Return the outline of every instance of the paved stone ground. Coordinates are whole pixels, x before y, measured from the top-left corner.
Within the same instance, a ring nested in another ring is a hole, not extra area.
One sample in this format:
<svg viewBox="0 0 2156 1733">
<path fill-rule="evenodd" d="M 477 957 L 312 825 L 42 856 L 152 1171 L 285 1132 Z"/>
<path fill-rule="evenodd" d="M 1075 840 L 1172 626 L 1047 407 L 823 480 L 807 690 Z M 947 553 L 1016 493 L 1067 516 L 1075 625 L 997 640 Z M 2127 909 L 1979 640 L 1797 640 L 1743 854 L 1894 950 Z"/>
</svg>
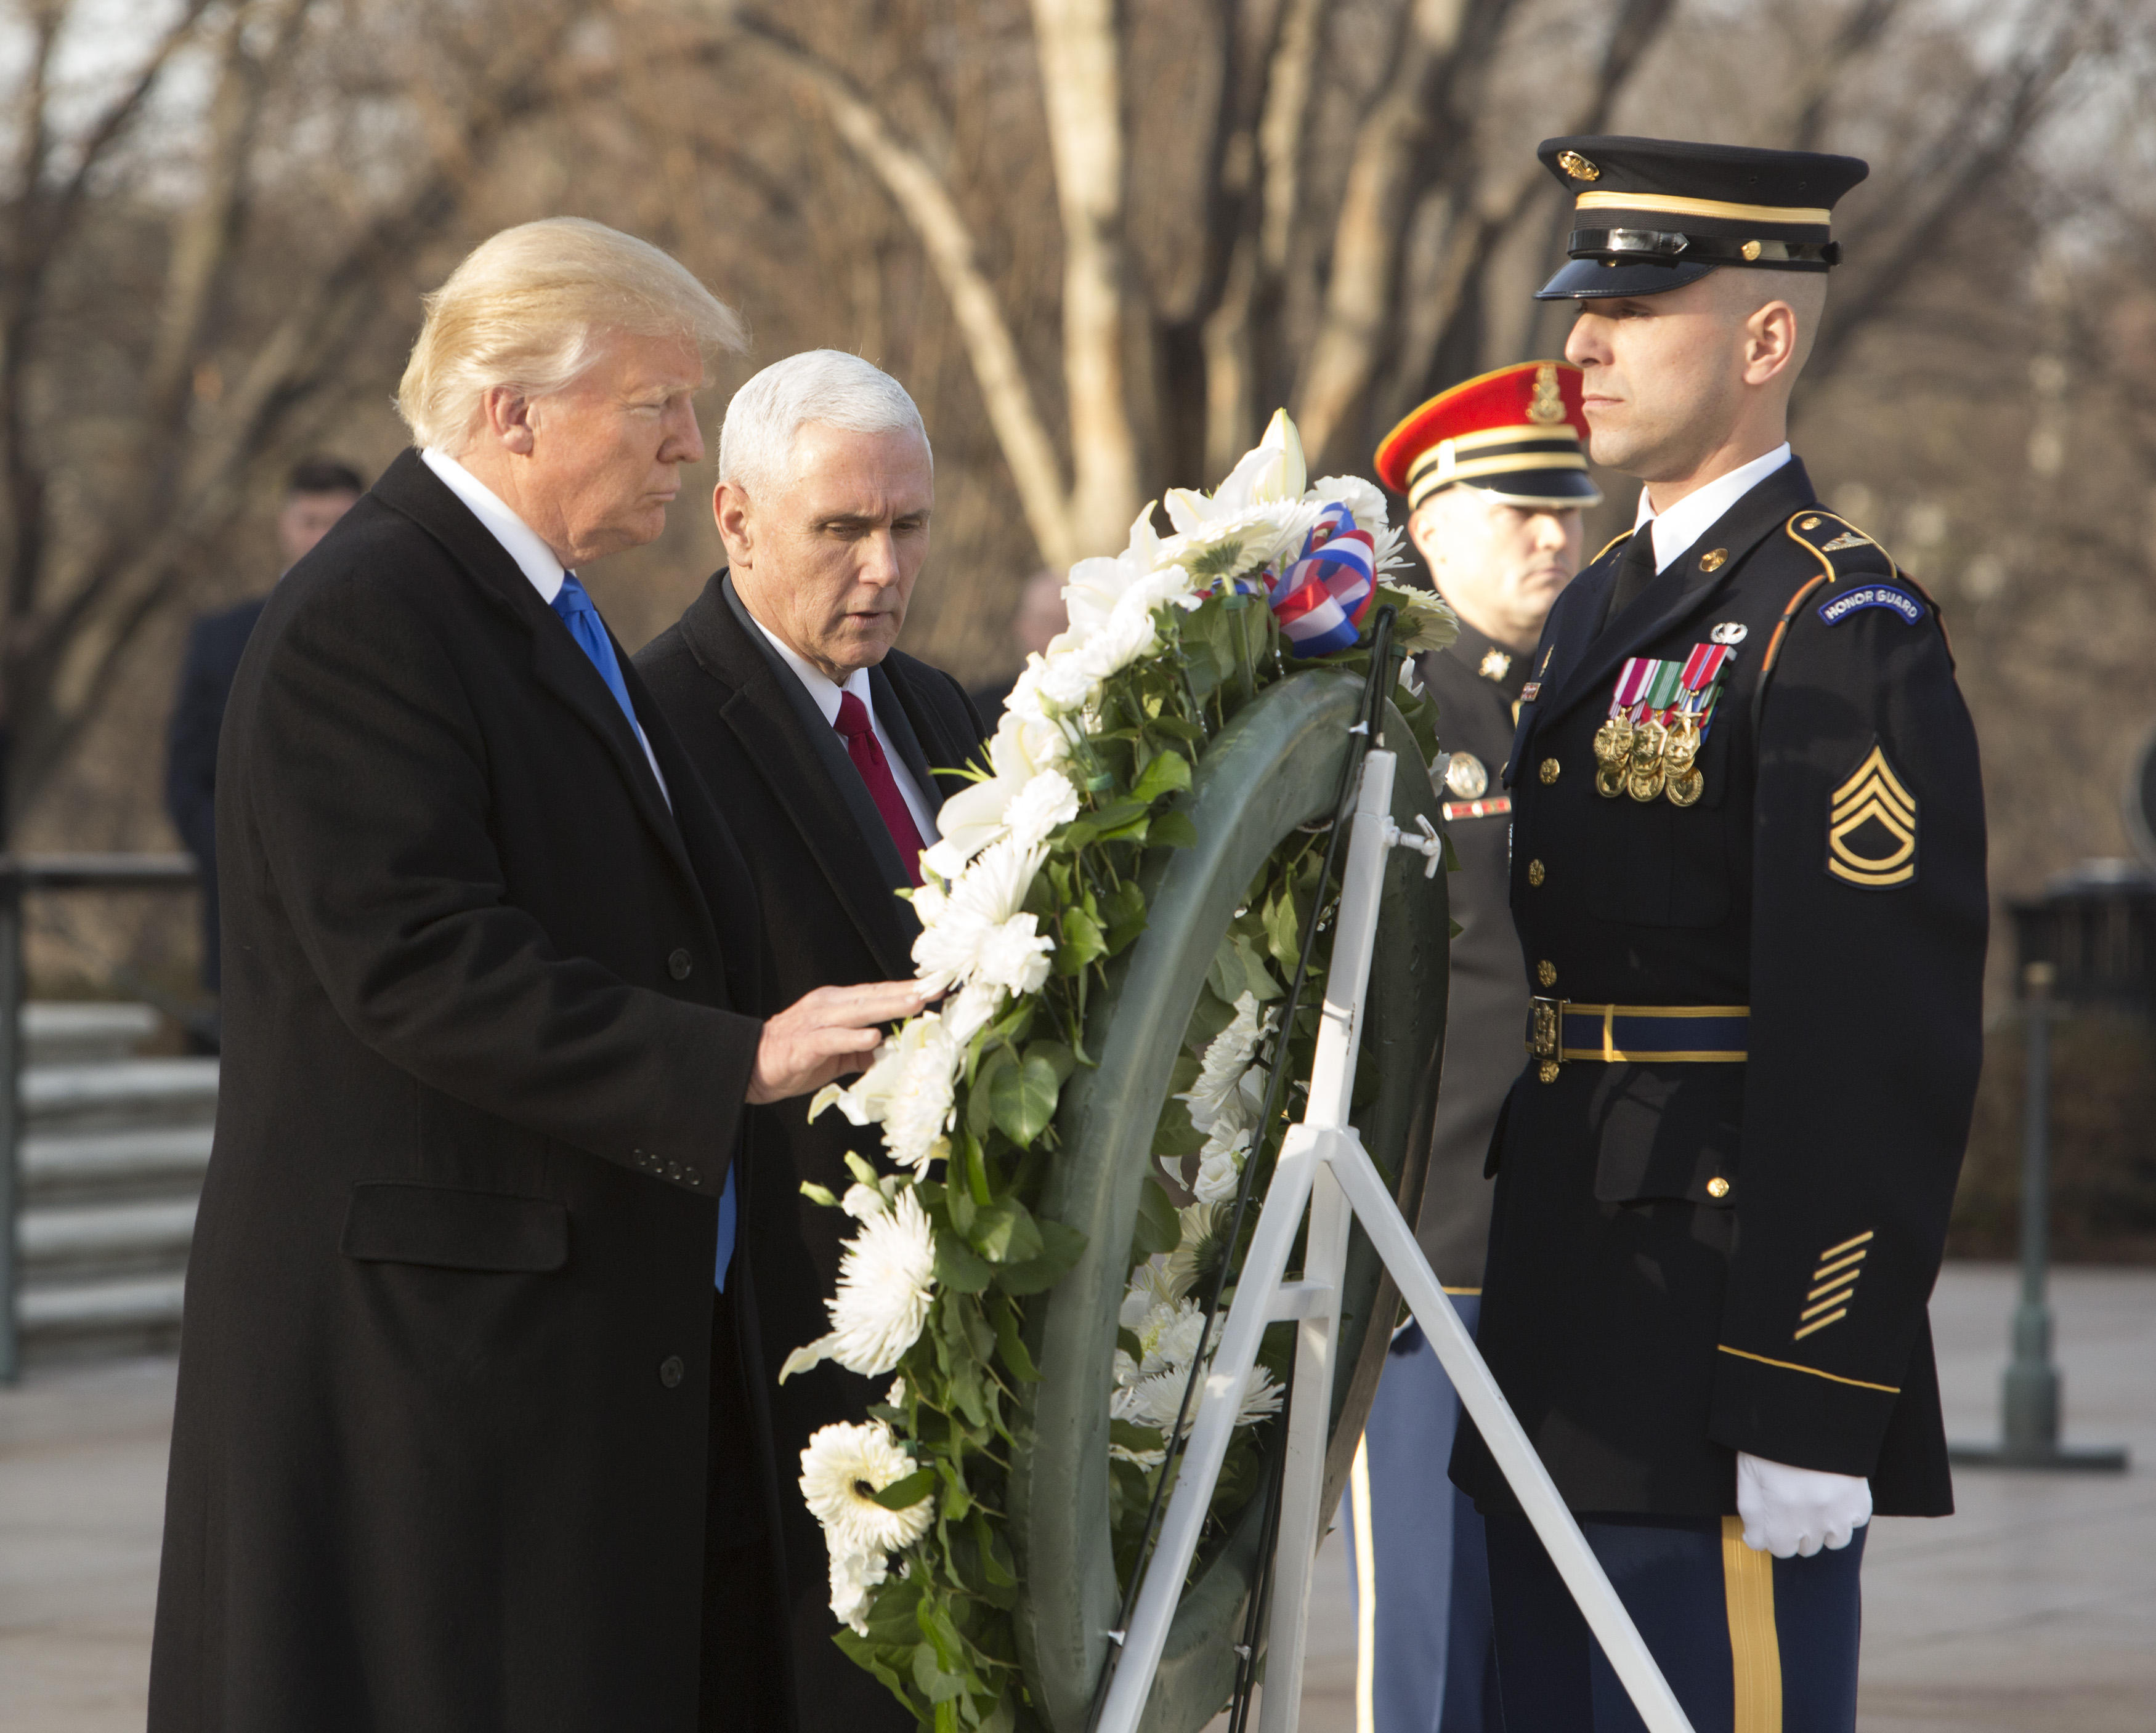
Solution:
<svg viewBox="0 0 2156 1733">
<path fill-rule="evenodd" d="M 1963 1470 L 1957 1477 L 1960 1515 L 1938 1523 L 1881 1520 L 1868 1546 L 1862 1733 L 2144 1733 L 2156 1725 L 2156 1272 L 2069 1269 L 2054 1286 L 2070 1442 L 2124 1443 L 2134 1451 L 2135 1471 L 2123 1478 Z M 172 1379 L 171 1362 L 149 1359 L 40 1372 L 0 1397 L 0 1725 L 12 1733 L 115 1733 L 141 1728 Z M 2003 1266 L 1959 1265 L 1947 1270 L 1933 1307 L 1950 1433 L 1959 1440 L 1994 1435 L 2013 1274 Z M 1353 1641 L 1342 1551 L 1336 1536 L 1323 1548 L 1302 1722 L 1305 1733 L 1353 1733 Z"/>
</svg>

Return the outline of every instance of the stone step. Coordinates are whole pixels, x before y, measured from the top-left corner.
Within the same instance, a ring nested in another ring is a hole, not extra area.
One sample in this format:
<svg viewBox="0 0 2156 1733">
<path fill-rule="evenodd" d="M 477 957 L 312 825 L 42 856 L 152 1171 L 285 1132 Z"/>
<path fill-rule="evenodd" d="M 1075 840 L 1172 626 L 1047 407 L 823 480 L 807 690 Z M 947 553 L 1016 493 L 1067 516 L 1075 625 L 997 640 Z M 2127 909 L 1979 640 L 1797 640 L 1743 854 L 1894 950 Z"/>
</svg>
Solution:
<svg viewBox="0 0 2156 1733">
<path fill-rule="evenodd" d="M 18 1251 L 26 1281 L 35 1283 L 55 1271 L 70 1271 L 83 1277 L 152 1272 L 162 1274 L 183 1269 L 198 1207 L 192 1197 L 123 1204 L 100 1204 L 35 1207 L 25 1210 L 18 1219 Z"/>
<path fill-rule="evenodd" d="M 141 1043 L 157 1033 L 162 1019 L 157 1011 L 148 1004 L 118 1002 L 32 1001 L 21 1006 L 19 1026 L 26 1065 L 64 1064 L 131 1058 Z"/>
<path fill-rule="evenodd" d="M 28 1131 L 42 1131 L 64 1128 L 81 1131 L 208 1124 L 214 1120 L 219 1062 L 213 1058 L 163 1058 L 79 1064 L 31 1066 L 23 1072 L 19 1094 Z"/>
<path fill-rule="evenodd" d="M 141 1275 L 132 1279 L 26 1284 L 18 1300 L 18 1314 L 24 1356 L 33 1362 L 84 1356 L 168 1351 L 177 1343 L 184 1276 L 173 1273 Z"/>
<path fill-rule="evenodd" d="M 199 1189 L 212 1149 L 213 1126 L 204 1124 L 118 1131 L 41 1132 L 25 1137 L 18 1150 L 23 1193 L 29 1206 L 85 1198 L 183 1192 L 192 1197 Z"/>
</svg>

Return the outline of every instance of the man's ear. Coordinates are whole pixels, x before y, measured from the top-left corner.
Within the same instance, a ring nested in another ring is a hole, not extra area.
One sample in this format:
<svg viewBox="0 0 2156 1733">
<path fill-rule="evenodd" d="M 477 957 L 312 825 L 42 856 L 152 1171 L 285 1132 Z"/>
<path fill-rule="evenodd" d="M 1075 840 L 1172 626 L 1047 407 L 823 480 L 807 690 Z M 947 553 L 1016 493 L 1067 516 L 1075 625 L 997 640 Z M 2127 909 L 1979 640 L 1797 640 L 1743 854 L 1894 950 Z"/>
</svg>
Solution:
<svg viewBox="0 0 2156 1733">
<path fill-rule="evenodd" d="M 712 500 L 714 519 L 732 561 L 738 562 L 743 556 L 752 554 L 755 541 L 752 510 L 747 495 L 738 485 L 721 480 L 715 488 Z"/>
<path fill-rule="evenodd" d="M 536 441 L 530 418 L 531 401 L 512 386 L 498 385 L 489 387 L 483 396 L 481 407 L 487 435 L 508 451 L 526 457 L 532 454 Z"/>
<path fill-rule="evenodd" d="M 1744 382 L 1749 386 L 1763 386 L 1799 364 L 1799 315 L 1788 301 L 1774 299 L 1757 308 L 1747 320 Z"/>
</svg>

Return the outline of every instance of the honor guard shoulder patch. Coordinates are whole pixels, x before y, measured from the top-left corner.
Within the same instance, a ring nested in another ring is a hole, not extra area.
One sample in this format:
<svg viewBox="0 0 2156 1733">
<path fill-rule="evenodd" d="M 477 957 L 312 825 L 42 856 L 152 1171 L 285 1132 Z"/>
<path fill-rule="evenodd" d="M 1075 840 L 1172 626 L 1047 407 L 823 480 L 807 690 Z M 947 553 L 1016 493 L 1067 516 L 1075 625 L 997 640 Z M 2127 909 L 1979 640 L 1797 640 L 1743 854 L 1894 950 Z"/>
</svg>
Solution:
<svg viewBox="0 0 2156 1733">
<path fill-rule="evenodd" d="M 1882 890 L 1897 888 L 1914 881 L 1917 866 L 1918 803 L 1888 761 L 1882 745 L 1876 740 L 1866 757 L 1828 798 L 1826 869 L 1830 874 L 1860 888 Z"/>
<path fill-rule="evenodd" d="M 1828 625 L 1836 625 L 1861 611 L 1883 608 L 1898 616 L 1906 624 L 1914 625 L 1922 619 L 1927 611 L 1925 605 L 1906 590 L 1889 583 L 1868 583 L 1830 593 L 1828 599 L 1819 605 L 1817 611 L 1821 620 Z"/>
</svg>

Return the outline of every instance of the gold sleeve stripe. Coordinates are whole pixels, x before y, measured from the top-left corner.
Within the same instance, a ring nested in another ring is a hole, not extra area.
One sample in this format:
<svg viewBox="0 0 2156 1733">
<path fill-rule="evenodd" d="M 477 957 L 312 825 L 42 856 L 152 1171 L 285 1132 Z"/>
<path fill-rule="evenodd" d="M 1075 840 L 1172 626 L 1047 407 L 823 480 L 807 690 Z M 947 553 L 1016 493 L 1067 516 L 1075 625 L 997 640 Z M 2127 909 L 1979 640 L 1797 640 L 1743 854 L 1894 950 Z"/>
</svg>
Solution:
<svg viewBox="0 0 2156 1733">
<path fill-rule="evenodd" d="M 1851 1269 L 1822 1284 L 1812 1289 L 1806 1295 L 1807 1301 L 1815 1300 L 1830 1293 L 1845 1288 L 1856 1280 L 1861 1273 L 1859 1269 Z"/>
<path fill-rule="evenodd" d="M 1868 1250 L 1861 1250 L 1837 1261 L 1823 1263 L 1815 1269 L 1813 1279 L 1817 1282 L 1840 1270 L 1859 1264 L 1867 1257 Z"/>
<path fill-rule="evenodd" d="M 1834 1247 L 1829 1248 L 1820 1254 L 1822 1262 L 1834 1259 L 1839 1254 L 1871 1241 L 1875 1236 L 1875 1230 L 1867 1230 Z"/>
<path fill-rule="evenodd" d="M 1812 1305 L 1800 1313 L 1800 1322 L 1810 1319 L 1835 1305 L 1843 1304 L 1849 1296 L 1845 1294 L 1835 1295 Z"/>
<path fill-rule="evenodd" d="M 1646 193 L 1589 191 L 1578 194 L 1575 208 L 1580 211 L 1606 209 L 1636 210 L 1682 216 L 1693 216 L 1777 224 L 1829 226 L 1831 211 L 1825 208 L 1772 207 L 1677 196 Z"/>
<path fill-rule="evenodd" d="M 1834 1374 L 1816 1368 L 1774 1358 L 1723 1344 L 1717 1344 L 1718 1351 L 1780 1369 L 1804 1373 L 1840 1384 L 1896 1395 L 1901 1394 L 1900 1387 Z"/>
<path fill-rule="evenodd" d="M 1792 1341 L 1799 1341 L 1846 1317 L 1848 1309 L 1845 1307 L 1815 1322 L 1805 1325 L 1793 1334 Z"/>
<path fill-rule="evenodd" d="M 1722 1523 L 1725 1601 L 1732 1664 L 1734 1691 L 1732 1733 L 1783 1733 L 1783 1684 L 1774 1592 L 1774 1561 L 1770 1554 L 1755 1551 L 1743 1543 L 1742 1517 L 1723 1517 Z"/>
</svg>

